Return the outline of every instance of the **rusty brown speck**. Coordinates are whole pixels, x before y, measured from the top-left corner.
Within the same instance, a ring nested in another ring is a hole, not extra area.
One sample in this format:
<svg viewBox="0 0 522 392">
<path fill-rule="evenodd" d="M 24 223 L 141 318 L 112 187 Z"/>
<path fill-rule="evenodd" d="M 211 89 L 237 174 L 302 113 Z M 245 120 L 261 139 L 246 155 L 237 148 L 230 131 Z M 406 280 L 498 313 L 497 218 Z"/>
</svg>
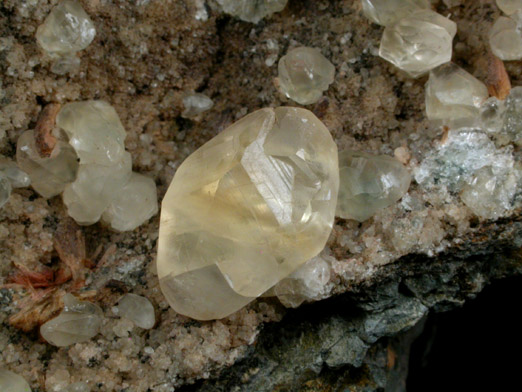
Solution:
<svg viewBox="0 0 522 392">
<path fill-rule="evenodd" d="M 44 107 L 38 118 L 35 129 L 35 142 L 39 155 L 44 158 L 50 156 L 56 143 L 56 138 L 52 135 L 52 131 L 55 125 L 56 117 L 62 105 L 55 103 L 51 103 Z"/>
<path fill-rule="evenodd" d="M 499 99 L 503 100 L 509 95 L 511 88 L 511 83 L 503 62 L 497 57 L 490 52 L 488 59 L 488 76 L 487 80 L 488 90 L 490 95 Z"/>
</svg>

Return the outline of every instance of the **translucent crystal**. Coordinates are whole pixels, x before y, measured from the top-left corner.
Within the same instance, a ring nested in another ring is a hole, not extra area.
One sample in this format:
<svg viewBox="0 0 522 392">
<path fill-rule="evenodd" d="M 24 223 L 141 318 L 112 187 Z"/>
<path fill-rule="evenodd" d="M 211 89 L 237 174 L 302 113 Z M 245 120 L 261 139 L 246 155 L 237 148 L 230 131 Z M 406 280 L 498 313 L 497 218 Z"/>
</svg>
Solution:
<svg viewBox="0 0 522 392">
<path fill-rule="evenodd" d="M 196 116 L 212 108 L 213 102 L 210 98 L 203 94 L 199 93 L 193 93 L 186 95 L 183 99 L 183 104 L 185 109 L 182 113 L 182 117 L 187 118 L 191 118 Z"/>
<path fill-rule="evenodd" d="M 51 72 L 52 72 L 58 75 L 64 75 L 74 71 L 78 70 L 80 65 L 80 58 L 75 54 L 71 54 L 69 55 L 65 55 L 58 58 L 54 61 L 51 67 Z"/>
<path fill-rule="evenodd" d="M 230 126 L 187 158 L 178 169 L 162 204 L 157 266 L 161 288 L 171 306 L 178 312 L 196 319 L 212 319 L 224 317 L 234 312 L 267 290 L 322 250 L 332 229 L 339 182 L 337 148 L 328 130 L 311 112 L 300 108 L 281 107 L 258 110 Z"/>
<path fill-rule="evenodd" d="M 411 176 L 405 167 L 394 158 L 382 155 L 374 155 L 353 151 L 344 151 L 339 153 L 340 187 L 336 215 L 346 219 L 353 219 L 361 222 L 367 220 L 379 210 L 397 202 L 408 190 L 411 180 Z"/>
<path fill-rule="evenodd" d="M 522 0 L 497 0 L 496 2 L 498 7 L 506 14 L 509 15 L 513 14 L 518 11 L 522 9 Z"/>
<path fill-rule="evenodd" d="M 30 184 L 30 180 L 29 176 L 25 172 L 20 169 L 16 163 L 0 156 L 0 170 L 9 180 L 13 188 L 19 188 L 28 187 Z"/>
<path fill-rule="evenodd" d="M 126 135 L 125 130 L 115 110 L 111 105 L 104 101 L 83 101 L 66 104 L 59 112 L 56 119 L 56 124 L 66 132 L 69 137 L 69 142 L 78 155 L 81 164 L 113 165 L 120 163 L 125 152 L 124 142 Z"/>
<path fill-rule="evenodd" d="M 132 321 L 137 326 L 144 329 L 151 329 L 155 323 L 155 314 L 154 309 L 150 301 L 145 297 L 130 293 L 128 293 L 121 298 L 116 308 L 118 315 Z"/>
<path fill-rule="evenodd" d="M 100 307 L 90 302 L 80 301 L 70 294 L 66 294 L 63 298 L 64 304 L 64 308 L 60 315 L 55 318 L 48 321 L 40 327 L 40 332 L 43 338 L 49 343 L 59 347 L 63 347 L 89 340 L 97 334 L 102 323 L 103 317 L 103 313 Z"/>
<path fill-rule="evenodd" d="M 41 158 L 35 145 L 34 131 L 30 130 L 23 133 L 19 138 L 17 142 L 17 149 L 16 158 L 19 168 L 29 175 L 31 182 L 33 189 L 45 198 L 49 198 L 59 194 L 63 191 L 66 185 L 75 180 L 78 167 L 78 158 L 73 148 L 66 142 L 58 140 L 49 158 Z"/>
<path fill-rule="evenodd" d="M 413 77 L 417 77 L 440 65 L 450 61 L 452 54 L 452 42 L 457 30 L 456 23 L 430 10 L 416 11 L 401 19 L 397 23 L 387 26 L 384 31 L 380 46 L 379 55 Z"/>
<path fill-rule="evenodd" d="M 510 139 L 520 146 L 522 145 L 522 86 L 519 86 L 512 89 L 505 102 L 506 111 L 504 117 L 504 122 L 502 130 Z"/>
<path fill-rule="evenodd" d="M 262 19 L 276 12 L 282 11 L 285 7 L 288 0 L 217 0 L 223 9 L 223 11 L 244 21 L 253 23 L 257 23 Z"/>
<path fill-rule="evenodd" d="M 500 17 L 494 24 L 489 34 L 489 42 L 493 53 L 502 60 L 515 60 L 522 59 L 522 26 L 517 24 L 515 19 L 508 17 Z M 522 11 L 520 11 L 519 18 L 522 18 Z M 520 22 L 522 25 L 522 20 Z"/>
<path fill-rule="evenodd" d="M 406 16 L 417 10 L 426 9 L 430 9 L 430 4 L 428 0 L 362 0 L 363 12 L 367 18 L 380 25 L 387 26 L 396 22 Z"/>
<path fill-rule="evenodd" d="M 43 24 L 38 27 L 36 37 L 38 44 L 47 52 L 53 54 L 62 55 L 77 52 L 86 48 L 93 40 L 96 32 L 93 23 L 80 4 L 77 0 L 62 0 L 58 5 L 53 8 L 45 20 Z"/>
<path fill-rule="evenodd" d="M 491 97 L 482 104 L 480 111 L 480 117 L 482 125 L 486 131 L 493 133 L 498 133 L 502 128 L 504 123 L 505 111 L 506 110 L 504 101 L 499 100 L 495 97 Z"/>
<path fill-rule="evenodd" d="M 114 230 L 121 231 L 128 231 L 133 230 L 158 213 L 157 195 L 155 182 L 150 178 L 137 173 L 132 173 L 129 180 L 114 197 L 102 216 L 102 221 L 110 225 Z"/>
<path fill-rule="evenodd" d="M 5 369 L 0 369 L 0 392 L 31 392 L 31 389 L 25 379 L 17 374 L 12 372 Z"/>
<path fill-rule="evenodd" d="M 428 119 L 433 120 L 453 120 L 477 116 L 482 104 L 489 96 L 486 85 L 461 68 L 454 64 L 450 63 L 439 67 L 431 71 L 430 75 L 426 88 L 426 111 Z"/>
<path fill-rule="evenodd" d="M 289 98 L 303 105 L 307 105 L 317 102 L 325 91 L 334 80 L 335 69 L 332 63 L 322 55 L 319 49 L 306 47 L 300 47 L 291 50 L 284 56 L 280 60 L 278 66 L 278 78 L 280 90 Z"/>
<path fill-rule="evenodd" d="M 132 163 L 130 154 L 124 151 L 120 162 L 110 166 L 94 164 L 82 164 L 79 168 L 76 180 L 66 186 L 62 195 L 64 203 L 67 207 L 68 214 L 78 223 L 84 225 L 89 225 L 98 221 L 104 211 L 108 208 L 111 203 L 120 193 L 131 177 L 132 169 Z"/>
<path fill-rule="evenodd" d="M 10 181 L 4 173 L 0 171 L 0 208 L 4 206 L 7 201 L 8 201 L 11 194 L 12 188 Z"/>
</svg>

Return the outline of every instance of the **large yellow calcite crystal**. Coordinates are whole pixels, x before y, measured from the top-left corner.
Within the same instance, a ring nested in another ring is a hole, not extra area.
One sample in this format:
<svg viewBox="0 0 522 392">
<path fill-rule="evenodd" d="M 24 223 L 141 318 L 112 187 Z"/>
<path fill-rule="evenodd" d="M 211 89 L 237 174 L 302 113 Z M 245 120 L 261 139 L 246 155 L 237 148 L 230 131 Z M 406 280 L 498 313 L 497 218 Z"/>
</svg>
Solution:
<svg viewBox="0 0 522 392">
<path fill-rule="evenodd" d="M 179 313 L 201 320 L 222 318 L 236 311 L 266 291 L 322 250 L 332 229 L 339 183 L 337 148 L 327 128 L 308 110 L 290 107 L 260 109 L 230 126 L 187 158 L 178 169 L 162 203 L 157 269 L 162 290 L 171 306 Z"/>
</svg>

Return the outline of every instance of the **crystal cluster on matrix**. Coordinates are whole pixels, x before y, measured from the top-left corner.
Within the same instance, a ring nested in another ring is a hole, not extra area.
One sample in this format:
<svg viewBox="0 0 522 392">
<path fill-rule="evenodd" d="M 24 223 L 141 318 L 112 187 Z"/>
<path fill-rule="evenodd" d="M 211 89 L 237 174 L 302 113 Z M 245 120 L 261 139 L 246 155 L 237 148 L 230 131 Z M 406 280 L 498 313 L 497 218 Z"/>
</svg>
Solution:
<svg viewBox="0 0 522 392">
<path fill-rule="evenodd" d="M 322 55 L 318 48 L 300 47 L 291 50 L 281 58 L 278 64 L 278 80 L 279 88 L 284 95 L 300 104 L 305 105 L 316 103 L 321 97 L 324 92 L 334 80 L 335 69 L 332 63 Z"/>
<path fill-rule="evenodd" d="M 187 158 L 178 169 L 162 204 L 157 266 L 161 288 L 170 305 L 179 313 L 201 320 L 222 318 L 236 311 L 272 287 L 322 250 L 332 229 L 339 183 L 337 148 L 327 128 L 307 109 L 280 107 L 275 109 L 261 109 L 234 123 Z"/>
<path fill-rule="evenodd" d="M 244 21 L 253 23 L 257 23 L 262 19 L 276 12 L 282 11 L 285 7 L 288 0 L 217 0 L 222 7 L 223 11 Z"/>
<path fill-rule="evenodd" d="M 0 391 L 5 392 L 31 392 L 31 389 L 25 379 L 19 375 L 15 373 L 5 369 L 0 369 Z"/>
</svg>

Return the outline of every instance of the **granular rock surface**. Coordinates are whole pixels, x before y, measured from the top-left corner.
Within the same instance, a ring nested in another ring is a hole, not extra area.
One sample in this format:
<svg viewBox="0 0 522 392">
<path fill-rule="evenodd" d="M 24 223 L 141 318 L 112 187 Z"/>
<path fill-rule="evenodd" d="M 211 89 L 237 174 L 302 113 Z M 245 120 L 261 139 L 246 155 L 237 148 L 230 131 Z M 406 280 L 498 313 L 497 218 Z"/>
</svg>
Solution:
<svg viewBox="0 0 522 392">
<path fill-rule="evenodd" d="M 276 298 L 262 297 L 228 318 L 198 323 L 171 310 L 159 289 L 155 264 L 159 216 L 129 233 L 115 233 L 99 223 L 81 228 L 70 222 L 61 198 L 42 199 L 31 189 L 15 189 L 0 214 L 0 366 L 23 376 L 34 391 L 57 392 L 76 382 L 86 382 L 92 391 L 168 391 L 188 389 L 260 391 L 286 387 L 290 390 L 320 391 L 347 387 L 357 391 L 382 389 L 387 367 L 381 339 L 417 324 L 430 310 L 441 311 L 461 304 L 494 278 L 521 273 L 520 186 L 498 220 L 479 219 L 460 199 L 459 190 L 453 186 L 451 172 L 467 175 L 475 161 L 453 160 L 444 167 L 444 161 L 433 159 L 447 135 L 426 121 L 424 102 L 425 77 L 413 80 L 377 55 L 383 28 L 366 20 L 358 0 L 290 0 L 285 9 L 253 25 L 224 14 L 214 0 L 136 0 L 81 0 L 97 30 L 93 42 L 78 54 L 81 65 L 62 76 L 51 72 L 53 60 L 38 49 L 34 33 L 57 1 L 3 0 L 0 4 L 0 154 L 14 160 L 17 139 L 24 132 L 35 127 L 39 114 L 47 104 L 99 99 L 112 104 L 128 134 L 124 146 L 132 154 L 133 170 L 155 179 L 161 201 L 178 166 L 191 153 L 243 115 L 266 106 L 296 105 L 279 93 L 272 80 L 277 76 L 277 58 L 299 46 L 318 47 L 336 68 L 335 81 L 316 104 L 307 106 L 328 126 L 340 150 L 349 149 L 398 157 L 413 175 L 421 168 L 425 181 L 413 181 L 407 194 L 397 203 L 382 210 L 363 223 L 338 219 L 323 254 L 330 267 L 330 277 L 319 298 L 338 296 L 358 303 L 358 312 L 342 311 L 343 303 L 334 302 L 336 311 L 315 321 L 311 312 L 306 339 L 301 336 L 283 316 L 288 312 Z M 453 61 L 483 82 L 488 82 L 488 31 L 501 13 L 493 0 L 433 0 L 433 9 L 457 22 L 458 31 L 453 44 Z M 63 294 L 71 293 L 100 306 L 106 316 L 99 334 L 90 341 L 63 348 L 50 347 L 37 333 L 38 326 L 61 312 Z M 143 330 L 110 311 L 127 291 L 148 298 L 155 308 L 157 323 L 152 330 Z M 203 93 L 214 101 L 213 107 L 192 120 L 183 118 L 183 97 L 189 92 Z M 521 162 L 517 146 L 498 146 L 483 142 L 501 162 Z M 521 61 L 504 62 L 513 86 L 522 85 Z M 325 355 L 327 341 L 341 343 Z M 300 374 L 322 374 L 304 383 Z M 488 260 L 495 254 L 493 265 L 475 262 Z M 344 378 L 333 376 L 340 365 Z M 296 357 L 294 369 L 287 368 Z"/>
</svg>

